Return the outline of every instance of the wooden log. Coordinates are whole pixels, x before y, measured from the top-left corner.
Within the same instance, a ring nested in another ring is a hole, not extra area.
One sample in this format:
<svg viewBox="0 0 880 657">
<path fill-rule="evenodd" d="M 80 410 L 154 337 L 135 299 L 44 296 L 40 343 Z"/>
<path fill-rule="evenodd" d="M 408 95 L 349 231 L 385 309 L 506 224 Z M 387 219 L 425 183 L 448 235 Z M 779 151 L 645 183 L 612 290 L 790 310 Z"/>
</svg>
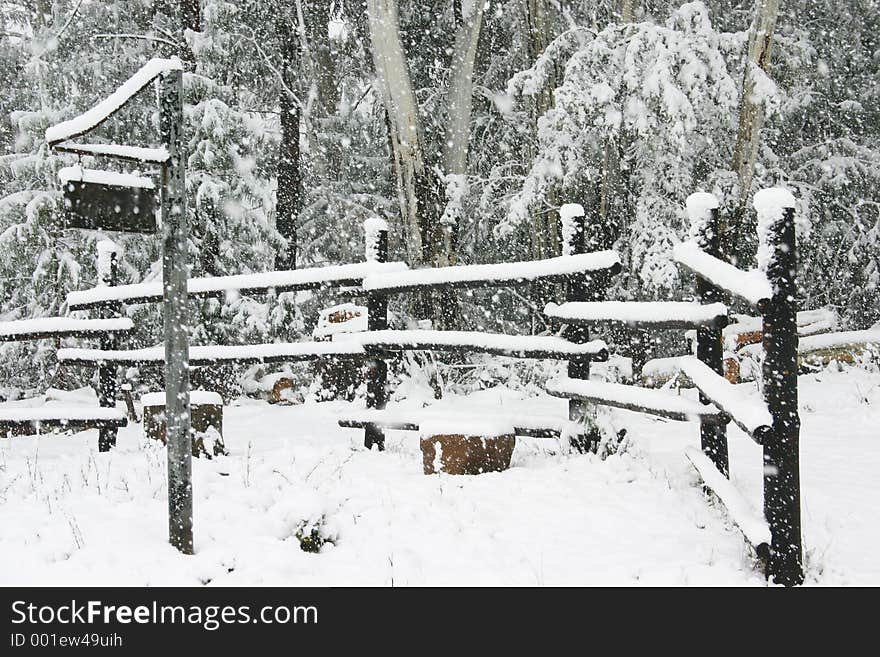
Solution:
<svg viewBox="0 0 880 657">
<path fill-rule="evenodd" d="M 227 454 L 223 440 L 223 402 L 219 394 L 205 391 L 192 391 L 191 396 L 191 453 L 193 457 L 204 456 L 208 458 Z M 164 393 L 151 393 L 143 397 L 143 427 L 145 438 L 153 440 L 158 440 L 167 445 L 165 404 Z"/>
</svg>

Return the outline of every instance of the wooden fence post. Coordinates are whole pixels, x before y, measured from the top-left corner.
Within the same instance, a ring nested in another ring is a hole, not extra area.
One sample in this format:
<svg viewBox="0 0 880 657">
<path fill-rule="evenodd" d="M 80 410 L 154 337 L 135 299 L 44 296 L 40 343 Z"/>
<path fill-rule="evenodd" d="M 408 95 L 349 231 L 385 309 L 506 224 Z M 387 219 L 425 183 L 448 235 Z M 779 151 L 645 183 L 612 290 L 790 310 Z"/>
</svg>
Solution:
<svg viewBox="0 0 880 657">
<path fill-rule="evenodd" d="M 765 400 L 773 421 L 772 432 L 763 442 L 764 482 L 764 513 L 771 530 L 772 542 L 768 575 L 777 583 L 787 585 L 800 584 L 804 581 L 801 529 L 799 458 L 799 436 L 800 422 L 798 410 L 796 295 L 796 270 L 797 266 L 794 199 L 786 190 L 771 189 L 755 194 L 754 205 L 758 212 L 759 235 L 761 242 L 759 260 L 773 289 L 773 296 L 763 312 L 763 344 L 765 355 L 762 374 Z"/>
<path fill-rule="evenodd" d="M 182 141 L 183 113 L 182 70 L 164 72 L 160 77 L 159 115 L 160 129 L 163 144 L 170 154 L 170 159 L 162 168 L 161 205 L 163 252 L 163 264 L 165 359 L 165 377 L 167 433 L 169 527 L 169 542 L 183 554 L 193 554 L 193 508 L 190 399 L 188 324 L 189 319 L 187 283 L 189 274 L 187 264 L 188 220 L 186 208 L 185 169 L 186 158 Z"/>
<path fill-rule="evenodd" d="M 118 286 L 118 247 L 107 239 L 98 243 L 98 278 L 100 283 L 106 286 Z M 105 362 L 98 365 L 98 390 L 99 406 L 104 407 L 115 408 L 118 390 L 117 373 L 117 367 L 111 363 Z M 107 452 L 116 445 L 118 428 L 114 427 L 99 427 L 99 452 Z M 121 317 L 121 302 L 107 302 L 101 306 L 100 313 L 101 318 L 116 318 Z M 100 349 L 105 350 L 115 350 L 118 345 L 118 337 L 113 333 L 103 333 L 100 339 Z"/>
<path fill-rule="evenodd" d="M 720 257 L 720 214 L 718 201 L 710 194 L 699 193 L 690 196 L 687 203 L 694 238 L 701 249 L 712 256 Z M 723 475 L 729 478 L 729 459 L 726 426 L 722 424 L 712 423 L 702 420 L 700 428 L 701 438 L 701 448 Z M 697 327 L 697 358 L 718 374 L 723 376 L 723 355 L 722 332 L 721 328 L 705 327 Z M 703 304 L 721 302 L 725 299 L 722 291 L 698 275 L 696 281 L 696 297 Z M 705 406 L 712 403 L 701 391 L 700 400 Z"/>
<path fill-rule="evenodd" d="M 367 362 L 367 408 L 384 409 L 387 402 L 387 362 L 382 357 L 371 357 Z M 388 224 L 377 217 L 365 221 L 365 238 L 366 260 L 381 263 L 388 262 Z M 367 331 L 387 330 L 388 326 L 388 296 L 381 293 L 369 292 L 367 296 L 368 318 Z M 368 450 L 375 444 L 380 451 L 384 450 L 385 440 L 384 429 L 373 424 L 366 424 L 364 444 Z"/>
<path fill-rule="evenodd" d="M 588 245 L 584 207 L 578 204 L 564 204 L 560 209 L 560 218 L 562 223 L 563 255 L 574 255 L 586 253 L 592 245 Z M 580 302 L 594 299 L 595 283 L 589 275 L 581 273 L 568 276 L 565 292 L 566 302 Z M 576 356 L 570 358 L 567 365 L 567 376 L 572 379 L 590 380 L 590 359 Z M 569 399 L 569 421 L 583 424 L 590 412 L 590 403 L 579 399 Z M 581 344 L 589 342 L 589 327 L 585 324 L 570 324 L 565 326 L 564 337 L 571 342 Z M 570 437 L 571 446 L 579 452 L 586 452 L 598 445 L 598 435 L 591 433 Z"/>
</svg>

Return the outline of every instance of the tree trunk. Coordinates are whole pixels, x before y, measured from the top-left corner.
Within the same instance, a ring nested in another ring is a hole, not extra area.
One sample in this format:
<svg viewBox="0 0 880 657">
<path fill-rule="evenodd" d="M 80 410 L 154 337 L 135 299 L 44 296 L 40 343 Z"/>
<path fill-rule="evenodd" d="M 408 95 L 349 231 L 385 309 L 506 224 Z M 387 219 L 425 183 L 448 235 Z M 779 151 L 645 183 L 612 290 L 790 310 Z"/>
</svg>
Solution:
<svg viewBox="0 0 880 657">
<path fill-rule="evenodd" d="M 420 213 L 419 200 L 426 195 L 431 186 L 422 147 L 421 123 L 399 33 L 397 0 L 366 0 L 374 64 L 377 76 L 377 86 L 387 111 L 395 166 L 398 176 L 398 197 L 402 217 L 404 221 L 407 256 L 411 265 L 417 266 L 426 263 L 426 244 L 431 238 L 429 227 L 430 218 L 425 213 Z M 425 211 L 430 212 L 430 207 L 424 207 Z"/>
<path fill-rule="evenodd" d="M 728 218 L 727 225 L 722 225 L 722 249 L 725 256 L 733 262 L 742 254 L 740 235 L 747 210 L 760 140 L 760 132 L 764 119 L 764 110 L 761 99 L 754 97 L 756 79 L 755 74 L 759 71 L 769 73 L 772 39 L 778 14 L 779 0 L 756 0 L 755 14 L 750 33 L 747 58 L 743 79 L 741 104 L 737 139 L 734 147 L 732 168 L 736 172 L 739 183 L 739 193 L 733 212 Z"/>
<path fill-rule="evenodd" d="M 300 106 L 291 93 L 295 83 L 295 76 L 300 58 L 300 44 L 297 20 L 278 20 L 279 48 L 281 56 L 281 70 L 283 82 L 279 97 L 281 133 L 277 174 L 276 207 L 276 229 L 285 241 L 284 249 L 276 258 L 275 269 L 295 269 L 297 258 L 297 219 L 302 200 L 302 185 L 300 163 Z"/>
<path fill-rule="evenodd" d="M 553 6 L 550 0 L 520 0 L 520 10 L 524 25 L 525 67 L 531 66 L 544 51 L 552 38 Z M 560 255 L 559 213 L 555 208 L 560 204 L 556 192 L 549 192 L 546 205 L 552 209 L 537 208 L 532 211 L 530 233 L 530 257 L 536 260 Z M 524 161 L 534 161 L 537 154 L 537 131 L 538 121 L 553 105 L 553 91 L 557 85 L 558 76 L 554 74 L 549 76 L 543 88 L 532 97 L 528 107 L 530 127 L 529 139 L 524 146 Z M 536 308 L 542 309 L 555 295 L 556 286 L 543 280 L 531 284 L 530 294 Z M 537 330 L 538 317 L 533 314 L 532 331 Z"/>
</svg>

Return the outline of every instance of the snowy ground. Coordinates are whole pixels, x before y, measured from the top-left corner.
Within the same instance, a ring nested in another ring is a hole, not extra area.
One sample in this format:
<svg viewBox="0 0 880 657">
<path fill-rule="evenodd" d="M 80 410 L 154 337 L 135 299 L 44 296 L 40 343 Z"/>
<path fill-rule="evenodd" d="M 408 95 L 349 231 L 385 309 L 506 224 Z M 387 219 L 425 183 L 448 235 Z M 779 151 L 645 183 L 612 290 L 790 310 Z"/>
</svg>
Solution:
<svg viewBox="0 0 880 657">
<path fill-rule="evenodd" d="M 708 504 L 683 453 L 683 446 L 698 444 L 698 427 L 621 412 L 614 417 L 633 439 L 629 452 L 606 459 L 561 453 L 556 441 L 519 440 L 511 471 L 473 477 L 423 476 L 417 434 L 392 432 L 386 453 L 364 451 L 361 431 L 337 428 L 335 419 L 346 404 L 331 403 L 281 407 L 247 400 L 226 410 L 225 437 L 230 456 L 194 461 L 196 556 L 181 557 L 166 542 L 165 451 L 144 442 L 139 424 L 122 430 L 116 451 L 98 454 L 95 431 L 64 437 L 0 439 L 0 585 L 618 585 L 764 585 L 743 540 L 721 510 Z M 873 550 L 880 536 L 876 521 L 880 500 L 880 375 L 857 371 L 801 376 L 803 513 L 809 584 L 880 584 L 880 565 Z M 541 413 L 564 413 L 565 402 L 497 389 L 441 404 Z M 760 509 L 760 449 L 730 427 L 732 474 L 737 487 Z M 303 553 L 295 536 L 303 522 L 324 518 L 322 531 L 334 539 L 318 554 Z"/>
</svg>

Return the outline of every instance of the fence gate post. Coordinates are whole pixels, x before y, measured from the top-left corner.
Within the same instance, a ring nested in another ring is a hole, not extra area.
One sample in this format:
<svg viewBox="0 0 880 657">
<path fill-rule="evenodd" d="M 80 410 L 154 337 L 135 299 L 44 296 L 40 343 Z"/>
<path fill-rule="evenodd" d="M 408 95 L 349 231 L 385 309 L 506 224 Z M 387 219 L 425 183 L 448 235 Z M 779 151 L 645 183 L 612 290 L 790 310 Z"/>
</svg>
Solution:
<svg viewBox="0 0 880 657">
<path fill-rule="evenodd" d="M 695 194 L 688 198 L 688 212 L 690 216 L 695 240 L 703 251 L 715 257 L 720 257 L 720 214 L 718 200 L 708 194 Z M 701 420 L 700 430 L 701 436 L 701 449 L 707 455 L 722 474 L 729 478 L 729 459 L 726 426 Z M 697 327 L 697 358 L 718 374 L 723 376 L 723 355 L 722 332 L 721 328 L 705 327 Z M 696 281 L 696 294 L 699 301 L 706 304 L 724 301 L 722 291 L 698 275 Z M 708 405 L 712 402 L 701 392 L 699 396 L 702 403 Z"/>
<path fill-rule="evenodd" d="M 559 210 L 562 227 L 563 255 L 574 255 L 586 253 L 588 249 L 586 231 L 586 219 L 584 209 L 580 204 L 564 204 Z M 567 302 L 589 301 L 591 297 L 592 279 L 584 273 L 568 276 L 565 292 Z M 573 356 L 569 360 L 567 366 L 567 376 L 572 379 L 588 380 L 590 375 L 590 358 Z M 569 399 L 569 421 L 584 424 L 590 412 L 590 403 L 583 400 Z M 585 324 L 568 324 L 564 330 L 564 338 L 571 342 L 581 344 L 589 342 L 589 327 Z M 571 446 L 579 452 L 585 452 L 593 448 L 598 442 L 598 436 L 591 432 L 570 437 Z"/>
<path fill-rule="evenodd" d="M 118 247 L 107 239 L 98 243 L 98 277 L 100 284 L 108 286 L 116 286 L 118 282 Z M 99 363 L 98 372 L 98 394 L 100 407 L 115 407 L 118 389 L 117 374 L 117 367 L 110 362 Z M 117 434 L 117 427 L 99 427 L 99 452 L 106 452 L 116 446 Z M 111 301 L 101 305 L 100 312 L 100 318 L 116 318 L 121 317 L 121 303 Z M 102 333 L 100 339 L 100 350 L 115 350 L 118 345 L 118 337 L 113 333 Z"/>
<path fill-rule="evenodd" d="M 372 357 L 367 360 L 367 408 L 384 409 L 387 402 L 387 361 L 381 357 Z M 388 224 L 383 220 L 375 217 L 365 221 L 365 238 L 366 260 L 381 263 L 388 262 Z M 370 291 L 367 296 L 368 318 L 367 331 L 387 330 L 388 326 L 388 301 L 387 295 Z M 384 429 L 373 424 L 366 424 L 364 444 L 368 450 L 375 444 L 379 450 L 384 450 L 385 442 Z"/>
<path fill-rule="evenodd" d="M 796 251 L 794 198 L 784 190 L 774 189 L 756 193 L 754 204 L 758 212 L 760 245 L 759 266 L 763 255 L 767 261 L 763 265 L 774 293 L 767 308 L 763 309 L 763 344 L 765 355 L 762 373 L 765 400 L 773 421 L 773 431 L 763 442 L 764 482 L 764 512 L 772 534 L 771 556 L 768 573 L 776 583 L 787 585 L 800 584 L 804 581 L 801 529 L 799 458 L 799 436 L 800 422 L 798 410 L 796 295 Z"/>
<path fill-rule="evenodd" d="M 160 75 L 160 130 L 163 143 L 170 155 L 168 163 L 162 167 L 161 205 L 163 257 L 166 416 L 167 438 L 169 523 L 169 542 L 183 554 L 193 554 L 193 508 L 189 357 L 188 333 L 187 258 L 188 226 L 185 185 L 185 155 L 182 142 L 183 104 L 182 71 L 174 70 Z"/>
</svg>

